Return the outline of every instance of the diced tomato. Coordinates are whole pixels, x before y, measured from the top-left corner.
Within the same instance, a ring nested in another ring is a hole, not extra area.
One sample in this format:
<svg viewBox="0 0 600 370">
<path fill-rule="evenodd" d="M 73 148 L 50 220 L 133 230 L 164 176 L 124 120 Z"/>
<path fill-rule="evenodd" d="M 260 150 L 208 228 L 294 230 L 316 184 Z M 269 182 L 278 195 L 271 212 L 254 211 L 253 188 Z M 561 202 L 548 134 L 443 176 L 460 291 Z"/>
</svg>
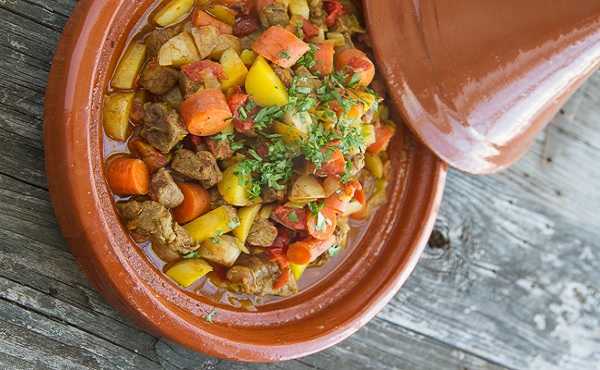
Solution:
<svg viewBox="0 0 600 370">
<path fill-rule="evenodd" d="M 316 239 L 322 240 L 326 240 L 330 238 L 333 234 L 337 225 L 337 215 L 335 210 L 328 207 L 325 207 L 319 211 L 319 214 L 315 215 L 310 213 L 307 218 L 307 229 L 309 234 Z"/>
<path fill-rule="evenodd" d="M 291 240 L 290 233 L 287 228 L 283 227 L 278 227 L 278 233 L 276 238 L 271 246 L 271 248 L 284 248 L 288 246 Z"/>
<path fill-rule="evenodd" d="M 213 154 L 216 159 L 221 160 L 231 158 L 233 155 L 233 151 L 230 144 L 229 140 L 217 140 L 209 137 L 206 141 L 209 151 Z"/>
<path fill-rule="evenodd" d="M 336 23 L 338 19 L 341 15 L 345 14 L 345 10 L 343 4 L 338 0 L 327 0 L 323 2 L 325 10 L 328 14 L 326 18 L 326 23 L 328 27 L 333 27 Z"/>
<path fill-rule="evenodd" d="M 236 18 L 233 28 L 233 34 L 238 37 L 243 37 L 251 34 L 256 31 L 260 29 L 260 24 L 256 16 L 243 16 Z"/>
<path fill-rule="evenodd" d="M 367 151 L 372 154 L 377 154 L 381 152 L 386 150 L 391 140 L 395 133 L 395 128 L 391 126 L 387 125 L 379 125 L 375 127 L 375 135 L 376 141 L 367 148 Z"/>
<path fill-rule="evenodd" d="M 210 73 L 218 79 L 221 80 L 227 78 L 224 70 L 221 64 L 208 60 L 202 60 L 182 66 L 181 69 L 184 74 L 194 82 L 202 82 L 206 73 Z"/>
<path fill-rule="evenodd" d="M 307 218 L 305 209 L 301 208 L 294 208 L 281 205 L 273 210 L 274 219 L 281 224 L 286 227 L 293 230 L 306 230 L 306 218 Z"/>
<path fill-rule="evenodd" d="M 248 95 L 241 92 L 236 92 L 231 95 L 227 98 L 227 102 L 230 108 L 234 115 L 234 117 L 239 117 L 239 108 L 246 104 L 248 100 Z"/>
<path fill-rule="evenodd" d="M 302 29 L 304 34 L 304 41 L 308 41 L 315 37 L 319 35 L 319 28 L 313 24 L 308 20 L 304 19 L 303 21 L 303 25 Z"/>
<path fill-rule="evenodd" d="M 342 152 L 339 148 L 335 147 L 336 143 L 331 143 L 331 144 L 323 148 L 322 152 L 326 154 L 330 152 L 329 157 L 326 162 L 322 164 L 320 168 L 315 171 L 315 174 L 320 177 L 336 176 L 342 174 L 345 170 L 346 161 Z"/>
<path fill-rule="evenodd" d="M 265 158 L 267 157 L 269 152 L 268 146 L 265 142 L 261 142 L 257 144 L 256 148 L 256 152 L 260 157 Z"/>
<path fill-rule="evenodd" d="M 252 119 L 244 120 L 235 119 L 235 117 L 233 120 L 234 129 L 239 133 L 245 135 L 253 136 L 254 130 L 254 122 Z"/>
<path fill-rule="evenodd" d="M 354 180 L 344 185 L 342 188 L 331 195 L 325 200 L 325 206 L 332 209 L 341 214 L 347 211 L 349 206 L 353 199 L 357 200 L 361 204 L 366 204 L 366 199 L 364 191 L 362 186 L 360 182 Z"/>
<path fill-rule="evenodd" d="M 283 270 L 282 270 L 280 275 L 277 279 L 273 285 L 273 289 L 280 289 L 284 287 L 289 281 L 290 275 L 290 271 L 289 267 Z"/>
<path fill-rule="evenodd" d="M 289 267 L 289 263 L 283 248 L 271 248 L 266 250 L 266 253 L 270 260 L 276 262 L 280 268 L 281 269 L 283 270 Z"/>
</svg>

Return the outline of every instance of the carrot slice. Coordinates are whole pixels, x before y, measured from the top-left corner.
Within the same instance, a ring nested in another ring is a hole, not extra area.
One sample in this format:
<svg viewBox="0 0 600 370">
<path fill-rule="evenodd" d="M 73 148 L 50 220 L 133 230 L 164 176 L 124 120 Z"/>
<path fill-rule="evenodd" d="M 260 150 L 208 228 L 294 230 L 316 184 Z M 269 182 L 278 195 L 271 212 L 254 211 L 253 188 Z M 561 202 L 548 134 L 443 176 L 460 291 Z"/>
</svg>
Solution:
<svg viewBox="0 0 600 370">
<path fill-rule="evenodd" d="M 156 172 L 159 169 L 166 166 L 169 162 L 166 156 L 149 144 L 139 137 L 137 136 L 129 140 L 128 147 L 132 153 L 144 161 L 148 167 L 149 171 L 152 173 Z"/>
<path fill-rule="evenodd" d="M 228 121 L 232 116 L 232 114 L 223 93 L 220 89 L 206 89 L 200 91 L 186 99 L 180 106 L 180 112 L 183 120 L 189 132 L 194 135 L 201 136 L 208 136 L 217 134 L 227 127 Z"/>
<path fill-rule="evenodd" d="M 368 152 L 372 154 L 377 154 L 387 149 L 390 142 L 395 133 L 395 128 L 391 126 L 387 125 L 379 125 L 375 127 L 375 143 L 371 144 L 367 149 Z"/>
<path fill-rule="evenodd" d="M 194 13 L 192 17 L 192 23 L 196 26 L 200 27 L 201 26 L 206 26 L 211 25 L 217 28 L 220 33 L 227 34 L 233 34 L 233 27 L 213 17 L 207 13 L 199 9 L 197 9 Z"/>
<path fill-rule="evenodd" d="M 347 212 L 351 203 L 353 199 L 364 205 L 366 202 L 364 191 L 360 182 L 355 180 L 348 183 L 343 186 L 340 190 L 335 192 L 325 199 L 325 207 L 329 208 L 341 214 Z"/>
<path fill-rule="evenodd" d="M 319 73 L 322 75 L 327 75 L 333 73 L 334 63 L 334 54 L 335 52 L 333 43 L 329 42 L 322 42 L 317 45 L 317 49 L 315 53 L 315 61 L 316 63 L 312 70 Z"/>
<path fill-rule="evenodd" d="M 337 225 L 337 215 L 336 211 L 328 207 L 324 207 L 317 215 L 310 213 L 307 219 L 307 230 L 310 235 L 316 239 L 322 240 L 326 240 L 332 236 L 334 232 Z"/>
<path fill-rule="evenodd" d="M 210 196 L 207 190 L 199 185 L 190 183 L 180 183 L 178 185 L 184 196 L 184 201 L 177 207 L 172 210 L 172 213 L 176 221 L 180 224 L 185 224 L 197 218 L 210 210 Z"/>
<path fill-rule="evenodd" d="M 340 52 L 335 55 L 335 66 L 337 70 L 345 71 L 353 75 L 358 73 L 360 77 L 358 84 L 362 86 L 368 86 L 373 81 L 375 74 L 375 66 L 365 53 L 355 48 L 349 48 Z"/>
<path fill-rule="evenodd" d="M 148 193 L 149 187 L 149 178 L 150 176 L 148 168 L 142 160 L 126 157 L 119 157 L 109 160 L 107 167 L 107 180 L 111 189 L 115 194 L 124 196 L 129 195 L 144 195 Z"/>
<path fill-rule="evenodd" d="M 326 240 L 320 240 L 310 237 L 308 238 L 294 243 L 290 245 L 287 251 L 287 257 L 289 262 L 302 265 L 310 263 L 335 244 L 335 237 L 332 237 Z"/>
<path fill-rule="evenodd" d="M 310 50 L 309 45 L 297 37 L 291 32 L 280 26 L 272 26 L 263 33 L 254 43 L 252 47 L 254 51 L 270 61 L 284 68 L 291 68 L 304 54 Z"/>
</svg>

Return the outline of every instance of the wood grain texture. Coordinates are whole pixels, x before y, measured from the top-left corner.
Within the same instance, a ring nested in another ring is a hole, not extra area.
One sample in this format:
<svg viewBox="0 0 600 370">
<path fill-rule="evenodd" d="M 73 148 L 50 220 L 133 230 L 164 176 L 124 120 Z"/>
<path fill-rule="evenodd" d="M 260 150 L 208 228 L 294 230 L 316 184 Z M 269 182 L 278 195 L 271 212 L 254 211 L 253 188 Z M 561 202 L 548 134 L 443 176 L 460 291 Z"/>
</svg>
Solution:
<svg viewBox="0 0 600 370">
<path fill-rule="evenodd" d="M 87 283 L 60 235 L 48 197 L 43 165 L 42 124 L 43 96 L 53 50 L 75 1 L 71 0 L 0 0 L 0 257 L 0 369 L 475 369 L 600 369 L 600 353 L 600 147 L 600 74 L 596 74 L 573 98 L 536 143 L 531 152 L 515 166 L 497 176 L 475 177 L 451 171 L 435 236 L 408 283 L 380 315 L 348 340 L 333 348 L 299 360 L 269 365 L 248 365 L 208 358 L 141 331 L 111 308 Z"/>
</svg>

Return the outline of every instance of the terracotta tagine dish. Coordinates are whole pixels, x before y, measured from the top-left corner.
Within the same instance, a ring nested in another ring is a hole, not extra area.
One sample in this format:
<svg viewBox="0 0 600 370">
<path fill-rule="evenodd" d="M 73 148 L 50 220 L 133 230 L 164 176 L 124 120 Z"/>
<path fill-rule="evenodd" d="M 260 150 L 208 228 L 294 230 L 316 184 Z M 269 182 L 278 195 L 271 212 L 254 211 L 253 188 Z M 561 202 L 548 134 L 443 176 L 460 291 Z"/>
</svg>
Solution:
<svg viewBox="0 0 600 370">
<path fill-rule="evenodd" d="M 575 8 L 567 0 L 546 4 L 541 0 L 530 1 L 525 5 L 516 0 L 484 5 L 475 0 L 456 1 L 450 6 L 441 1 L 390 0 L 362 3 L 370 40 L 362 40 L 374 50 L 368 53 L 376 64 L 379 79 L 388 86 L 386 101 L 392 106 L 390 120 L 399 123 L 384 158 L 387 168 L 386 201 L 350 233 L 348 245 L 323 267 L 307 269 L 305 280 L 299 280 L 297 293 L 277 298 L 238 299 L 216 288 L 202 289 L 196 284 L 182 284 L 180 276 L 168 271 L 176 265 L 159 263 L 147 252 L 155 247 L 140 242 L 131 222 L 123 223 L 120 203 L 138 200 L 118 194 L 108 174 L 114 153 L 127 151 L 127 145 L 113 140 L 119 133 L 106 134 L 106 100 L 115 95 L 115 76 L 140 34 L 148 31 L 149 19 L 156 19 L 168 1 L 80 0 L 73 12 L 55 54 L 46 95 L 44 138 L 49 188 L 60 227 L 81 267 L 95 287 L 116 308 L 150 332 L 212 356 L 250 362 L 278 361 L 306 356 L 342 341 L 368 322 L 396 294 L 414 268 L 429 237 L 442 197 L 448 163 L 471 173 L 489 173 L 508 166 L 526 151 L 534 136 L 597 65 L 600 54 L 600 2 L 581 0 Z M 295 49 L 285 49 L 268 58 L 274 68 L 296 58 Z M 337 82 L 344 91 L 356 89 L 364 75 L 355 74 Z M 261 70 L 270 69 L 261 52 L 247 64 L 251 72 L 259 63 Z M 197 129 L 196 115 L 192 122 L 182 113 L 189 132 Z M 159 52 L 160 65 L 175 64 L 172 53 L 167 62 Z M 223 234 L 221 229 L 206 242 L 217 243 Z M 229 14 L 224 8 L 212 14 L 226 20 Z M 182 260 L 197 259 L 197 250 L 184 255 Z M 219 32 L 231 32 L 224 23 L 208 23 L 219 26 Z M 207 230 L 195 227 L 192 240 Z M 196 13 L 190 16 L 202 24 L 206 19 Z M 336 5 L 326 5 L 325 10 L 336 14 Z M 137 128 L 120 134 L 135 137 Z M 275 30 L 286 37 L 292 30 Z M 120 81 L 126 92 L 133 85 Z M 232 6 L 233 0 L 214 2 Z M 317 238 L 308 225 L 309 238 Z M 237 107 L 233 119 L 241 119 Z M 302 7 L 293 10 L 302 15 Z"/>
</svg>

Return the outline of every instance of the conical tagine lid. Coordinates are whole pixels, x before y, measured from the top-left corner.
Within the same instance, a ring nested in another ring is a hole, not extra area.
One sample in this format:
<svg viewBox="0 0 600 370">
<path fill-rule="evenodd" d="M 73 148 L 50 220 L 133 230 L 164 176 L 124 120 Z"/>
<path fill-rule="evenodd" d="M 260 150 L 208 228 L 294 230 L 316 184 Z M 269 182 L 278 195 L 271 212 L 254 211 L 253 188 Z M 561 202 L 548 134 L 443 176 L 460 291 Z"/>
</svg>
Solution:
<svg viewBox="0 0 600 370">
<path fill-rule="evenodd" d="M 490 173 L 509 166 L 526 152 L 536 135 L 549 121 L 570 96 L 596 68 L 600 60 L 600 0 L 364 0 L 363 3 L 380 72 L 388 85 L 392 100 L 414 132 L 441 158 L 453 166 L 465 171 L 479 174 Z"/>
</svg>

